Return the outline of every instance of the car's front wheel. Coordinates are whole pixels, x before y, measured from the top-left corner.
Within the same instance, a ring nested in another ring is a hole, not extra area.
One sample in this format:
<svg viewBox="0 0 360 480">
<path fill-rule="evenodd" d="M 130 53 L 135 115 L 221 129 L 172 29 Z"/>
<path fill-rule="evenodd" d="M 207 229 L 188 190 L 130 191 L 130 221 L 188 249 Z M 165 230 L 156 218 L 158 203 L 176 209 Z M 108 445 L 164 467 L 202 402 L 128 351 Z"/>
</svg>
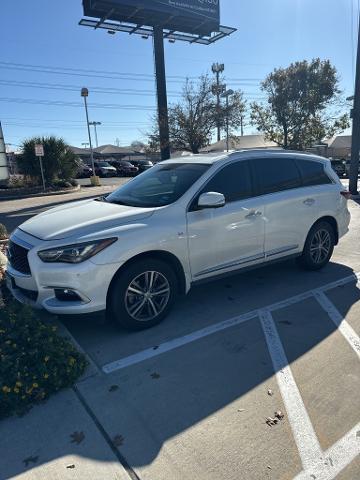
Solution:
<svg viewBox="0 0 360 480">
<path fill-rule="evenodd" d="M 171 309 L 175 300 L 178 288 L 176 275 L 173 270 L 166 262 L 156 259 L 144 259 L 132 264 L 128 267 L 118 273 L 112 284 L 108 301 L 108 308 L 111 318 L 123 327 L 127 329 L 138 330 L 149 328 L 159 323 L 167 316 Z"/>
<path fill-rule="evenodd" d="M 335 233 L 331 224 L 325 221 L 320 221 L 311 228 L 306 241 L 302 255 L 299 259 L 300 264 L 305 268 L 309 270 L 318 270 L 324 267 L 329 261 L 332 255 L 335 243 Z"/>
</svg>

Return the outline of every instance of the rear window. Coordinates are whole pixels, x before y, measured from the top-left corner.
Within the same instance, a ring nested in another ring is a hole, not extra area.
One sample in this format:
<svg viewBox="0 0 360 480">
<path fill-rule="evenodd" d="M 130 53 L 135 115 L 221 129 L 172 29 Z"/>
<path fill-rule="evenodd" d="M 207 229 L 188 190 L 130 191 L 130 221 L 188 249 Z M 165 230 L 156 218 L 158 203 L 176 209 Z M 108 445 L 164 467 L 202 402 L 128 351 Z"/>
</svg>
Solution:
<svg viewBox="0 0 360 480">
<path fill-rule="evenodd" d="M 300 170 L 302 177 L 304 186 L 312 186 L 317 185 L 328 184 L 332 183 L 330 179 L 325 172 L 323 164 L 319 162 L 308 160 L 296 160 L 297 164 Z"/>
<path fill-rule="evenodd" d="M 302 182 L 299 171 L 294 160 L 290 158 L 260 158 L 253 161 L 255 171 L 255 175 L 259 193 L 261 195 L 302 187 Z"/>
</svg>

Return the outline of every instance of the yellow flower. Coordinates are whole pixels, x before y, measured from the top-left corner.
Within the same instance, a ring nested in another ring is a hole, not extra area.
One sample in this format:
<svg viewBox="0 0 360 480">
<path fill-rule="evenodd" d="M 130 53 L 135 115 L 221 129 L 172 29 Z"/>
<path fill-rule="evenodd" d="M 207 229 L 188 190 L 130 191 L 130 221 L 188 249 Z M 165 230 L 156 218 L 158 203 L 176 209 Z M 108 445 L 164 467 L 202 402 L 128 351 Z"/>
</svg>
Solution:
<svg viewBox="0 0 360 480">
<path fill-rule="evenodd" d="M 19 393 L 20 392 L 19 388 L 15 387 L 14 390 L 15 393 Z"/>
<path fill-rule="evenodd" d="M 45 356 L 44 361 L 47 362 L 49 361 L 50 357 L 49 356 Z"/>
<path fill-rule="evenodd" d="M 76 362 L 76 359 L 74 357 L 70 357 L 68 361 L 69 365 L 73 366 Z"/>
<path fill-rule="evenodd" d="M 17 380 L 16 385 L 17 387 L 21 387 L 22 385 L 22 383 L 18 381 Z"/>
<path fill-rule="evenodd" d="M 9 387 L 5 385 L 5 386 L 2 387 L 2 391 L 5 393 L 9 393 L 11 392 L 11 388 L 9 388 Z"/>
<path fill-rule="evenodd" d="M 49 374 L 47 373 L 45 373 L 44 376 L 45 379 L 49 378 Z"/>
<path fill-rule="evenodd" d="M 38 388 L 39 387 L 38 383 L 33 383 L 32 388 Z"/>
</svg>

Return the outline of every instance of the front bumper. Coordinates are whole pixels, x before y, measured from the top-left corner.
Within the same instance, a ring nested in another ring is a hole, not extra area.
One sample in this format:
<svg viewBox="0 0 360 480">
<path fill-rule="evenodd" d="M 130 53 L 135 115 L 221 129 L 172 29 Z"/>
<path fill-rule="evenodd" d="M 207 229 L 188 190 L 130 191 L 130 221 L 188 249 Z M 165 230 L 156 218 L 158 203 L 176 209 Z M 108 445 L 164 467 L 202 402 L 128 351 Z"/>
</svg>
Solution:
<svg viewBox="0 0 360 480">
<path fill-rule="evenodd" d="M 43 309 L 54 314 L 85 314 L 105 310 L 108 291 L 111 281 L 121 264 L 114 264 L 98 265 L 89 260 L 79 264 L 59 264 L 44 263 L 37 257 L 36 248 L 29 250 L 28 257 L 31 273 L 27 275 L 17 271 L 9 264 L 6 272 L 7 286 L 14 297 L 22 303 L 38 309 Z M 55 289 L 70 289 L 78 294 L 79 300 L 73 301 L 59 300 L 55 294 Z M 30 236 L 26 235 L 28 244 Z"/>
</svg>

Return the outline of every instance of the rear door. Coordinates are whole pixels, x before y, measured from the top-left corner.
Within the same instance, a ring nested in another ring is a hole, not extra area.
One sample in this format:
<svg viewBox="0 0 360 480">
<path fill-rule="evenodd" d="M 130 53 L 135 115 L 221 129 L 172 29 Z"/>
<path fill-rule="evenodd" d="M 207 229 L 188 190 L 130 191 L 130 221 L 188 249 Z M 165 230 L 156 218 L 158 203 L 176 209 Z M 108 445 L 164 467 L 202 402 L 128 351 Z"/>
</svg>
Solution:
<svg viewBox="0 0 360 480">
<path fill-rule="evenodd" d="M 303 181 L 299 166 L 293 157 L 279 155 L 279 157 L 256 158 L 252 162 L 256 183 L 257 192 L 263 200 L 264 204 L 265 226 L 265 257 L 271 259 L 289 254 L 295 253 L 302 250 L 304 238 L 315 220 L 317 207 L 317 199 L 312 189 L 303 188 Z"/>
<path fill-rule="evenodd" d="M 189 208 L 187 214 L 189 253 L 193 278 L 196 279 L 221 273 L 264 259 L 264 233 L 263 200 L 254 196 L 250 166 L 248 161 L 237 161 L 223 167 L 211 178 L 196 196 Z M 216 192 L 224 194 L 226 201 L 225 207 L 199 210 L 197 204 L 199 196 L 206 192 Z"/>
</svg>

